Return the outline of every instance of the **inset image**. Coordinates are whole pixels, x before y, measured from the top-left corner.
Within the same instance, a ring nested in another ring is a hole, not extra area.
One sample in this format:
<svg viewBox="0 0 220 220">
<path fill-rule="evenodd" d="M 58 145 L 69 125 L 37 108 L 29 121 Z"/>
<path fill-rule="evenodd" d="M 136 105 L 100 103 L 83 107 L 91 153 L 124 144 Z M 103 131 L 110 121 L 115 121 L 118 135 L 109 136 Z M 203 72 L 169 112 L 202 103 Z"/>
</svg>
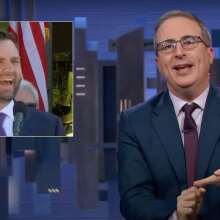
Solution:
<svg viewBox="0 0 220 220">
<path fill-rule="evenodd" d="M 73 136 L 73 77 L 72 62 L 73 40 L 73 22 L 51 22 L 45 21 L 35 22 L 23 21 L 19 22 L 15 21 L 5 22 L 0 22 L 0 136 Z"/>
</svg>

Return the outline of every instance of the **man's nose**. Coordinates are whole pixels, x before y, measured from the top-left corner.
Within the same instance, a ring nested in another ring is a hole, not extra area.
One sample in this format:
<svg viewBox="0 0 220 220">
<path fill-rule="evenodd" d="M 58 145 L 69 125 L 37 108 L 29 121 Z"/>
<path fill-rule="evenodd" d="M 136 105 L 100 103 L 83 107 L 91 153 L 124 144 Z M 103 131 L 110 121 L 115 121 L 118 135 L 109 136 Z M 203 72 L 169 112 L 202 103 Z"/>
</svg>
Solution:
<svg viewBox="0 0 220 220">
<path fill-rule="evenodd" d="M 181 44 L 180 42 L 177 42 L 175 50 L 175 52 L 174 52 L 176 57 L 178 58 L 179 57 L 185 56 L 185 50 Z"/>
</svg>

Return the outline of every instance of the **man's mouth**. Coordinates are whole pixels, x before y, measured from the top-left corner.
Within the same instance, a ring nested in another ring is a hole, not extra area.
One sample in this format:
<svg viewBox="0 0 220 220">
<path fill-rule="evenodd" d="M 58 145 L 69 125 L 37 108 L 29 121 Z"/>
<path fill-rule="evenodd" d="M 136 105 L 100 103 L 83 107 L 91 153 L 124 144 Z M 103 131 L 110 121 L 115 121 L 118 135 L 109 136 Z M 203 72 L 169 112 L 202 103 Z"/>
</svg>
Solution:
<svg viewBox="0 0 220 220">
<path fill-rule="evenodd" d="M 178 65 L 174 66 L 174 69 L 178 71 L 181 70 L 188 70 L 189 69 L 194 65 L 190 64 L 180 64 L 182 65 Z"/>
<path fill-rule="evenodd" d="M 12 85 L 13 84 L 13 80 L 11 79 L 0 79 L 0 85 Z"/>
</svg>

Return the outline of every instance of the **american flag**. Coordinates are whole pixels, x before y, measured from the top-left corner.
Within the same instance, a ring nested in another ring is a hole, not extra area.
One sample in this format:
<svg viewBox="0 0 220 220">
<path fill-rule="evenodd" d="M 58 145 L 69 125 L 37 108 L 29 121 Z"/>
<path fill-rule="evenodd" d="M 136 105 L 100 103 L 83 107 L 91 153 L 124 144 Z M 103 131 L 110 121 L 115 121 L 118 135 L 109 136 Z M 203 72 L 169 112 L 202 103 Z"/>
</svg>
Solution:
<svg viewBox="0 0 220 220">
<path fill-rule="evenodd" d="M 29 81 L 37 88 L 39 96 L 39 109 L 46 111 L 48 111 L 48 106 L 47 83 L 47 68 L 46 53 L 45 42 L 47 37 L 45 33 L 45 28 L 48 29 L 48 22 L 31 22 L 23 21 L 25 22 L 20 22 L 11 21 L 9 24 L 9 32 L 12 32 L 16 37 L 19 47 L 19 52 L 21 59 L 21 65 L 23 77 L 24 79 Z"/>
</svg>

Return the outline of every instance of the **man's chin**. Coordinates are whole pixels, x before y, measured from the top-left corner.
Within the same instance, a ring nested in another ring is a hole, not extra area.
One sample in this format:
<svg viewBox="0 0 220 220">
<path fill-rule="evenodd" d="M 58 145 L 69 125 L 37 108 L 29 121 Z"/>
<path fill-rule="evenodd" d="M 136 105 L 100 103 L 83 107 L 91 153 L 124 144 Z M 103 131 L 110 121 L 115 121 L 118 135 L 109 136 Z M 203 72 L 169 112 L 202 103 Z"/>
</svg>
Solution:
<svg viewBox="0 0 220 220">
<path fill-rule="evenodd" d="M 16 94 L 20 84 L 20 79 L 19 82 L 13 84 L 9 89 L 9 86 L 6 90 L 6 88 L 0 88 L 0 103 L 4 103 L 5 104 L 9 103 L 13 98 L 14 100 L 14 98 Z"/>
<path fill-rule="evenodd" d="M 182 83 L 184 82 L 181 83 L 177 86 L 180 86 L 178 87 L 184 89 L 191 88 L 195 85 L 193 84 L 195 83 L 189 82 Z"/>
<path fill-rule="evenodd" d="M 5 94 L 0 94 L 0 102 L 9 103 L 14 97 L 14 93 L 3 93 Z"/>
</svg>

